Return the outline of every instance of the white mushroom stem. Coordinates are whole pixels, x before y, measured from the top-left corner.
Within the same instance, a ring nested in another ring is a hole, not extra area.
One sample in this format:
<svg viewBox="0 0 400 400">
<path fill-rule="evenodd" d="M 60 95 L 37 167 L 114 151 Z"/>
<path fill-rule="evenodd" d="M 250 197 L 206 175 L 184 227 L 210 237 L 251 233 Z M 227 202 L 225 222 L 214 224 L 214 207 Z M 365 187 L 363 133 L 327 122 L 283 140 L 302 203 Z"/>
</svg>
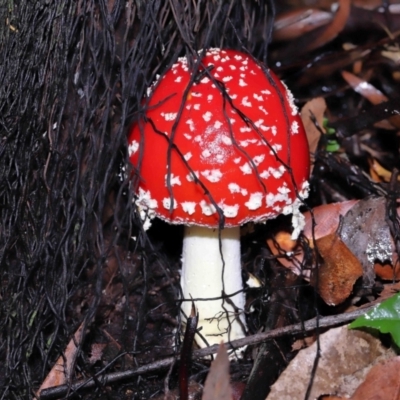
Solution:
<svg viewBox="0 0 400 400">
<path fill-rule="evenodd" d="M 243 313 L 245 302 L 245 295 L 241 292 L 229 298 L 229 303 L 226 299 L 206 300 L 210 298 L 221 297 L 223 290 L 226 295 L 230 295 L 243 289 L 240 255 L 240 227 L 226 228 L 220 231 L 220 238 L 218 229 L 213 229 L 197 226 L 186 226 L 183 243 L 181 283 L 184 299 L 205 299 L 195 301 L 195 305 L 199 315 L 198 328 L 202 328 L 201 333 L 206 339 L 209 345 L 218 344 L 222 341 L 226 342 L 244 337 L 245 318 Z M 182 302 L 182 310 L 189 317 L 191 310 L 191 302 Z M 200 347 L 206 347 L 206 343 L 196 334 L 196 341 Z M 240 313 L 236 313 L 230 302 L 234 303 Z M 221 257 L 220 244 L 221 244 L 224 265 Z"/>
</svg>

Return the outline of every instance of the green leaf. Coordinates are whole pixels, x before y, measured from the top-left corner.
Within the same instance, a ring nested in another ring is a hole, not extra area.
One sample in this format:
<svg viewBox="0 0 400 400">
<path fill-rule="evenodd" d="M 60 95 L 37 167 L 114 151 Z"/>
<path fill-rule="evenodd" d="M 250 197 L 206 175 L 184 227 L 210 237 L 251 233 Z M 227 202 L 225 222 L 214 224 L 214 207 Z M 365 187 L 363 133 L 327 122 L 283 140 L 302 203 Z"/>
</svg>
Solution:
<svg viewBox="0 0 400 400">
<path fill-rule="evenodd" d="M 327 143 L 326 147 L 326 151 L 331 152 L 337 152 L 340 148 L 340 144 L 335 140 L 328 140 Z"/>
<path fill-rule="evenodd" d="M 376 329 L 383 333 L 390 333 L 394 342 L 400 347 L 400 293 L 397 293 L 396 295 L 388 299 L 377 306 L 373 310 L 358 318 L 349 325 L 349 329 L 365 327 Z"/>
</svg>

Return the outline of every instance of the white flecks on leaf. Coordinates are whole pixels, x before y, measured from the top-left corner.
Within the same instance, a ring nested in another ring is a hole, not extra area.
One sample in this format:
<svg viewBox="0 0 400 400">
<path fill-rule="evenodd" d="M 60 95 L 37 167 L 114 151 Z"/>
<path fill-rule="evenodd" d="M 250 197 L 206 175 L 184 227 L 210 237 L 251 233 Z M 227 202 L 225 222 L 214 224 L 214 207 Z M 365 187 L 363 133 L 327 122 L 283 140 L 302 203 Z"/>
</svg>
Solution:
<svg viewBox="0 0 400 400">
<path fill-rule="evenodd" d="M 195 202 L 191 202 L 187 201 L 188 202 L 182 202 L 181 204 L 183 211 L 191 215 L 195 213 L 196 204 Z"/>
<path fill-rule="evenodd" d="M 178 76 L 174 81 L 175 82 L 180 83 L 182 80 L 182 76 Z"/>
<path fill-rule="evenodd" d="M 221 180 L 222 176 L 222 172 L 218 169 L 214 169 L 210 170 L 205 170 L 201 172 L 201 176 L 202 175 L 209 181 L 213 183 L 219 182 Z"/>
<path fill-rule="evenodd" d="M 267 95 L 271 94 L 271 92 L 269 90 L 265 89 L 261 91 L 261 93 Z"/>
<path fill-rule="evenodd" d="M 251 193 L 249 199 L 245 204 L 246 207 L 250 210 L 255 210 L 261 207 L 262 205 L 263 193 L 261 192 Z"/>
<path fill-rule="evenodd" d="M 200 110 L 200 104 L 196 104 L 192 107 L 196 110 Z"/>
<path fill-rule="evenodd" d="M 211 94 L 210 93 L 207 97 L 208 102 L 211 102 L 213 98 L 213 95 Z"/>
<path fill-rule="evenodd" d="M 234 159 L 234 163 L 236 164 L 240 163 L 241 159 L 241 157 L 238 157 Z"/>
<path fill-rule="evenodd" d="M 197 135 L 194 137 L 194 141 L 198 143 L 201 143 L 202 141 L 202 137 L 201 135 Z"/>
<path fill-rule="evenodd" d="M 232 70 L 236 70 L 236 66 L 231 64 L 230 66 L 229 64 L 229 68 Z"/>
<path fill-rule="evenodd" d="M 222 81 L 224 82 L 228 82 L 232 80 L 234 78 L 231 76 L 227 76 L 223 78 Z"/>
<path fill-rule="evenodd" d="M 192 139 L 192 135 L 185 133 L 183 135 L 187 140 L 191 140 Z"/>
<path fill-rule="evenodd" d="M 191 92 L 191 95 L 194 97 L 202 97 L 202 93 L 196 92 Z"/>
<path fill-rule="evenodd" d="M 274 136 L 276 136 L 277 132 L 277 127 L 276 126 L 272 126 L 271 128 L 272 130 L 271 131 Z"/>
<path fill-rule="evenodd" d="M 210 80 L 208 77 L 203 77 L 205 78 L 201 79 L 201 83 L 206 84 L 211 81 Z"/>
<path fill-rule="evenodd" d="M 246 86 L 247 86 L 247 84 L 243 79 L 239 79 L 239 86 L 243 87 Z"/>
<path fill-rule="evenodd" d="M 258 95 L 255 93 L 254 92 L 253 97 L 258 101 L 263 101 L 264 99 L 262 95 Z"/>
<path fill-rule="evenodd" d="M 184 159 L 187 161 L 191 159 L 192 158 L 192 154 L 193 153 L 189 152 L 184 155 Z"/>
</svg>

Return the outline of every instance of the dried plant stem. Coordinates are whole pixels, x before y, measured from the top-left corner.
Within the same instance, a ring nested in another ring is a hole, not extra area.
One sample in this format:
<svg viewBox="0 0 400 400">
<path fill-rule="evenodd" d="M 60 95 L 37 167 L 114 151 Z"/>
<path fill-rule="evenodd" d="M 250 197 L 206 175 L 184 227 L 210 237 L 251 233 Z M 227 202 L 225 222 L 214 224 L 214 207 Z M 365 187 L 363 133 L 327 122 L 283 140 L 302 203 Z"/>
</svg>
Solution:
<svg viewBox="0 0 400 400">
<path fill-rule="evenodd" d="M 309 332 L 319 329 L 347 323 L 371 310 L 380 300 L 366 307 L 362 307 L 352 312 L 321 318 L 314 318 L 303 323 L 299 323 L 280 328 L 264 333 L 260 333 L 230 342 L 226 344 L 227 349 L 232 349 L 250 345 L 254 345 L 262 342 L 268 340 L 282 336 Z M 135 369 L 101 375 L 101 372 L 97 375 L 96 379 L 92 378 L 84 381 L 79 381 L 70 385 L 63 385 L 45 390 L 42 393 L 40 400 L 49 400 L 64 396 L 67 392 L 72 393 L 83 388 L 87 389 L 93 387 L 97 381 L 103 384 L 109 384 L 124 379 L 128 379 L 151 372 L 163 369 L 169 367 L 171 363 L 175 361 L 176 357 L 170 357 L 140 367 Z M 215 354 L 219 347 L 215 345 L 210 347 L 194 351 L 193 358 L 199 358 Z"/>
</svg>

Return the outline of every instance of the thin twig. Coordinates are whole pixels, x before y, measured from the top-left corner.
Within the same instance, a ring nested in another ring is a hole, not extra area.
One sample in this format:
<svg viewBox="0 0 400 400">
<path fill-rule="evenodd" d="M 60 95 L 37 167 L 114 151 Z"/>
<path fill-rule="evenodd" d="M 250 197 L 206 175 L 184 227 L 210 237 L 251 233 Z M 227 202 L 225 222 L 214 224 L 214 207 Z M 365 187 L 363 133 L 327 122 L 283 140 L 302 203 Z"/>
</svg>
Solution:
<svg viewBox="0 0 400 400">
<path fill-rule="evenodd" d="M 303 323 L 299 323 L 276 329 L 268 332 L 260 333 L 230 342 L 225 344 L 227 349 L 232 349 L 257 344 L 267 340 L 283 336 L 309 332 L 319 328 L 324 328 L 347 323 L 371 310 L 374 306 L 382 301 L 381 299 L 366 307 L 360 307 L 360 309 L 347 313 L 317 319 L 314 318 Z M 163 369 L 168 367 L 177 359 L 174 357 L 169 357 L 140 367 L 135 369 L 119 372 L 115 372 L 94 377 L 84 381 L 79 381 L 69 385 L 62 385 L 42 391 L 40 400 L 49 400 L 64 396 L 67 392 L 72 393 L 83 388 L 87 389 L 92 387 L 99 382 L 104 385 L 119 381 L 125 379 L 130 379 L 136 376 Z M 193 352 L 193 357 L 202 358 L 216 353 L 218 349 L 218 344 L 204 349 L 197 350 Z"/>
</svg>

